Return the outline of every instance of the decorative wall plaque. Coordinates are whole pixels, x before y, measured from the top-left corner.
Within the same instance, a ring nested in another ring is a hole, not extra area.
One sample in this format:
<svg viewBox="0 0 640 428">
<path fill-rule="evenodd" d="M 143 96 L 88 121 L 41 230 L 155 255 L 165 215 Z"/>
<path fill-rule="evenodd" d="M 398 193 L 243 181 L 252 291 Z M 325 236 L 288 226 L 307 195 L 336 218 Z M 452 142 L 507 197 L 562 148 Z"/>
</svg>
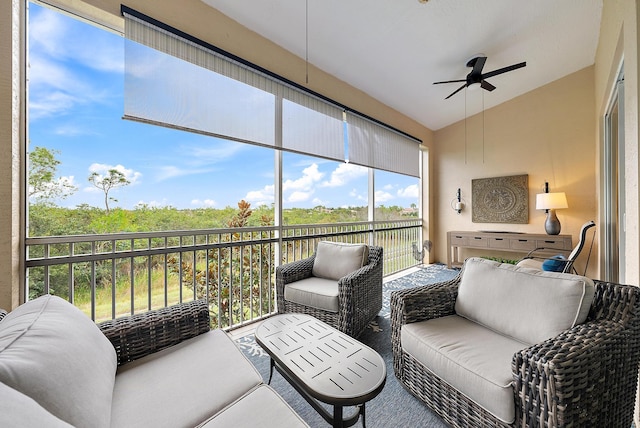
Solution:
<svg viewBox="0 0 640 428">
<path fill-rule="evenodd" d="M 529 211 L 528 206 L 528 174 L 512 176 L 477 179 L 472 179 L 472 221 L 478 223 L 516 223 L 527 224 Z"/>
</svg>

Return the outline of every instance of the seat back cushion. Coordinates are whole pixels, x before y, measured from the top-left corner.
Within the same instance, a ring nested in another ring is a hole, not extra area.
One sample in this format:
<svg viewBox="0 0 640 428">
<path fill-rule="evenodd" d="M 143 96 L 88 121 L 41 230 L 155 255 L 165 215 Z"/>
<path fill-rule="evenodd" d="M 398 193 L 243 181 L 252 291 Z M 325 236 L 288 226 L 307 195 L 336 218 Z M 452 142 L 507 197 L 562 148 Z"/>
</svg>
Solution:
<svg viewBox="0 0 640 428">
<path fill-rule="evenodd" d="M 313 266 L 312 273 L 314 276 L 328 279 L 337 280 L 359 269 L 368 263 L 368 246 L 364 244 L 349 244 L 326 241 L 322 241 L 318 243 Z"/>
<path fill-rule="evenodd" d="M 91 319 L 70 303 L 58 297 L 46 295 L 21 305 L 6 316 L 0 324 L 0 382 L 31 398 L 54 416 L 74 426 L 110 427 L 112 397 L 117 366 L 115 349 Z"/>
<path fill-rule="evenodd" d="M 469 258 L 464 265 L 455 306 L 457 314 L 497 332 L 529 344 L 534 344 L 555 336 L 561 332 L 585 321 L 589 312 L 595 289 L 592 279 L 581 276 L 520 267 L 479 258 Z"/>
</svg>

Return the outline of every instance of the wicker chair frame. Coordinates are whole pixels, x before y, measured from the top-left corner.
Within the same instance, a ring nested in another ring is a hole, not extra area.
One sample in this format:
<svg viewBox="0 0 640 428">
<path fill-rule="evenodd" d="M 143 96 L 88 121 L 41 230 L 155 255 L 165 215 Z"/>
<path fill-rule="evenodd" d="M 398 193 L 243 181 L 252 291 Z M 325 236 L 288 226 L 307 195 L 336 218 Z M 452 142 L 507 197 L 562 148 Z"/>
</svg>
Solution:
<svg viewBox="0 0 640 428">
<path fill-rule="evenodd" d="M 512 369 L 516 420 L 511 426 L 499 420 L 438 377 L 422 364 L 403 351 L 399 335 L 402 325 L 454 314 L 454 305 L 462 273 L 450 281 L 394 292 L 391 296 L 391 317 L 394 373 L 403 386 L 454 427 L 630 427 L 633 420 L 640 353 L 640 291 L 638 287 L 599 281 L 595 281 L 595 296 L 586 322 L 543 342 L 524 349 L 513 356 Z"/>
<path fill-rule="evenodd" d="M 209 310 L 206 300 L 202 299 L 183 303 L 138 314 L 118 318 L 98 324 L 99 328 L 111 342 L 116 350 L 118 365 L 124 364 L 154 353 L 206 332 L 210 330 L 210 319 Z"/>
<path fill-rule="evenodd" d="M 339 294 L 339 311 L 335 313 L 287 301 L 284 298 L 284 289 L 287 284 L 311 277 L 315 254 L 311 257 L 276 267 L 276 292 L 278 313 L 303 313 L 311 315 L 352 337 L 357 338 L 364 330 L 371 320 L 375 318 L 382 308 L 383 248 L 378 246 L 369 246 L 368 264 L 348 275 L 338 280 Z"/>
</svg>

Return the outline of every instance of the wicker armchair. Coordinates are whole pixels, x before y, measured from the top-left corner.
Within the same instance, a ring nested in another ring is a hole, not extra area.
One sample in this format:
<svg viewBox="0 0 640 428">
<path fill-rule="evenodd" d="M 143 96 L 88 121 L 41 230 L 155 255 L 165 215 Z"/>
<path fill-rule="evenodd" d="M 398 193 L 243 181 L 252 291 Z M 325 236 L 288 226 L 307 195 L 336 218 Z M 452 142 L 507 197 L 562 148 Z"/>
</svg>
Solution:
<svg viewBox="0 0 640 428">
<path fill-rule="evenodd" d="M 291 313 L 295 312 L 309 314 L 353 337 L 358 337 L 364 330 L 371 320 L 375 318 L 382 308 L 383 248 L 378 246 L 369 246 L 368 257 L 368 264 L 350 274 L 338 279 L 338 292 L 339 310 L 335 312 L 320 309 L 291 302 L 285 299 L 285 286 L 289 284 L 312 276 L 315 254 L 308 258 L 277 267 L 276 272 L 276 285 L 277 305 L 279 313 Z"/>
<path fill-rule="evenodd" d="M 392 343 L 395 375 L 407 389 L 454 427 L 556 426 L 569 427 L 630 427 L 633 419 L 640 350 L 640 289 L 634 286 L 595 281 L 595 296 L 586 322 L 568 330 L 555 337 L 517 352 L 512 359 L 513 388 L 516 416 L 513 425 L 506 425 L 427 369 L 402 349 L 400 329 L 403 325 L 453 314 L 461 275 L 451 281 L 394 292 L 391 297 Z"/>
</svg>

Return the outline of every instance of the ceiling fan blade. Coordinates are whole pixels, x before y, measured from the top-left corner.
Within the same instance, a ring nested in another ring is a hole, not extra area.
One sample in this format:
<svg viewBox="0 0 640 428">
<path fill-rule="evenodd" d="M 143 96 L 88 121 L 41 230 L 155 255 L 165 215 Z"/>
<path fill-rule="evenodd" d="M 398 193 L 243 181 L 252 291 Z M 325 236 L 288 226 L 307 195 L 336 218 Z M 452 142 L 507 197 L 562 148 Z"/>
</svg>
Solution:
<svg viewBox="0 0 640 428">
<path fill-rule="evenodd" d="M 482 80 L 481 83 L 481 88 L 482 88 L 488 91 L 492 91 L 497 88 L 496 87 L 490 83 L 484 80 Z"/>
<path fill-rule="evenodd" d="M 506 67 L 489 72 L 486 73 L 482 75 L 482 79 L 490 78 L 491 77 L 504 73 L 518 69 L 526 66 L 526 62 L 522 62 L 517 64 L 516 64 Z"/>
<path fill-rule="evenodd" d="M 456 80 L 452 80 L 444 81 L 435 82 L 432 84 L 442 84 L 451 83 L 462 82 L 466 82 L 466 79 L 460 79 Z"/>
<path fill-rule="evenodd" d="M 457 93 L 463 89 L 467 86 L 466 83 L 463 85 L 455 91 L 445 98 L 445 100 L 450 98 Z"/>
<path fill-rule="evenodd" d="M 473 69 L 470 73 L 477 74 L 481 74 L 484 66 L 486 62 L 487 58 L 486 56 L 481 56 L 477 57 L 469 62 L 473 64 Z"/>
</svg>

